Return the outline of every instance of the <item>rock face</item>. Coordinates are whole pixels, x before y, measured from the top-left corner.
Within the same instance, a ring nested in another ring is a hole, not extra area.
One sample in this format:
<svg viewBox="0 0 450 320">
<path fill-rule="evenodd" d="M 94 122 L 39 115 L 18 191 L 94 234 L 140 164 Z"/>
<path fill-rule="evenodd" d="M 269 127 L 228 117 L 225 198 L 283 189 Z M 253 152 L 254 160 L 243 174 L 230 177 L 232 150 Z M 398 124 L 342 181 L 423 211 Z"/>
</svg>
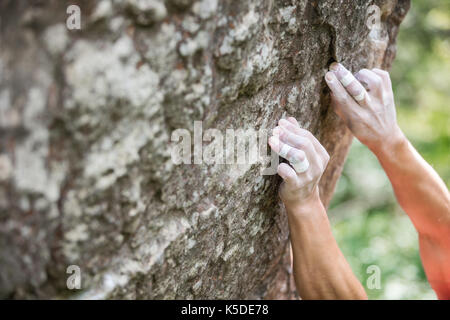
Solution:
<svg viewBox="0 0 450 320">
<path fill-rule="evenodd" d="M 388 68 L 395 54 L 395 37 L 410 1 L 400 0 L 374 1 L 380 9 L 376 30 L 370 30 L 365 22 L 372 17 L 367 1 L 340 1 L 272 0 L 250 1 L 218 0 L 177 0 L 75 1 L 81 10 L 81 30 L 69 30 L 66 26 L 68 2 L 57 0 L 41 1 L 5 0 L 0 3 L 1 30 L 0 75 L 0 298 L 52 298 L 56 297 L 164 299 L 179 298 L 291 298 L 296 296 L 290 273 L 287 220 L 277 197 L 279 178 L 275 175 L 260 175 L 269 162 L 259 159 L 254 164 L 176 164 L 171 160 L 172 134 L 177 128 L 193 131 L 194 121 L 202 121 L 203 130 L 214 128 L 224 133 L 228 129 L 272 129 L 281 116 L 291 115 L 317 136 L 331 155 L 331 162 L 321 182 L 321 196 L 326 204 L 330 199 L 352 137 L 329 107 L 329 96 L 323 78 L 331 61 L 341 61 L 353 71 L 365 67 Z M 68 268 L 73 264 L 81 271 L 81 290 L 71 290 L 67 288 Z"/>
</svg>

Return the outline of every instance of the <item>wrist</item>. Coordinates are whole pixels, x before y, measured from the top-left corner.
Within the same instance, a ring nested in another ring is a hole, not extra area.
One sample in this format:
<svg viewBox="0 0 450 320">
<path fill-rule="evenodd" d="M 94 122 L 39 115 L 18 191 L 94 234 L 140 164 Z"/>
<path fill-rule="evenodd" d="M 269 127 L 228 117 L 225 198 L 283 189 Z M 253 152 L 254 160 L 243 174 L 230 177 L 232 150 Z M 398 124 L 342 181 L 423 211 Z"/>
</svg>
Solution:
<svg viewBox="0 0 450 320">
<path fill-rule="evenodd" d="M 288 215 L 296 215 L 311 214 L 315 209 L 318 205 L 322 205 L 320 198 L 318 186 L 316 186 L 313 191 L 308 197 L 291 201 L 283 201 Z"/>
<path fill-rule="evenodd" d="M 393 134 L 386 138 L 382 141 L 372 146 L 368 146 L 370 150 L 374 153 L 374 155 L 380 158 L 387 157 L 385 156 L 391 157 L 398 153 L 398 151 L 408 144 L 408 140 L 401 130 L 398 126 Z"/>
</svg>

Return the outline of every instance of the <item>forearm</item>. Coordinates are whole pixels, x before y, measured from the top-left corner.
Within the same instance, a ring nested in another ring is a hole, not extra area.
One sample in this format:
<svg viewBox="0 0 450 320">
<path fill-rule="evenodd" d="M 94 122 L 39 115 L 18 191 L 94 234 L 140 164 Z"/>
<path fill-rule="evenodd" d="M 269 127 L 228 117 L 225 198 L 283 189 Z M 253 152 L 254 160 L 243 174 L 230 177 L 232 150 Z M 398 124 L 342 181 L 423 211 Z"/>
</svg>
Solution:
<svg viewBox="0 0 450 320">
<path fill-rule="evenodd" d="M 317 139 L 309 132 L 301 128 L 296 120 L 291 118 L 279 120 L 279 125 L 273 131 L 273 135 L 269 140 L 269 144 L 273 150 L 289 161 L 293 166 L 283 163 L 278 166 L 277 171 L 283 180 L 279 193 L 280 197 L 285 205 L 288 216 L 293 253 L 294 275 L 298 291 L 303 299 L 364 299 L 366 295 L 361 285 L 355 277 L 337 245 L 333 237 L 325 210 L 320 200 L 317 186 L 329 160 L 329 155 Z"/>
<path fill-rule="evenodd" d="M 372 150 L 379 160 L 387 175 L 390 180 L 399 203 L 410 218 L 420 234 L 429 235 L 436 235 L 449 234 L 450 228 L 450 196 L 447 188 L 445 184 L 434 170 L 417 152 L 405 137 L 400 133 L 389 142 Z"/>
<path fill-rule="evenodd" d="M 379 160 L 390 180 L 399 203 L 411 219 L 419 234 L 419 240 L 421 256 L 428 279 L 440 298 L 450 297 L 450 195 L 444 183 L 430 165 L 421 157 L 407 140 L 397 125 L 394 98 L 391 81 L 388 72 L 375 68 L 371 70 L 362 69 L 353 76 L 346 68 L 339 64 L 333 62 L 325 78 L 332 93 L 332 105 L 338 115 L 345 121 L 349 128 L 358 139 L 372 150 Z"/>
<path fill-rule="evenodd" d="M 339 248 L 332 234 L 331 228 L 324 208 L 320 200 L 318 192 L 315 192 L 312 197 L 300 204 L 294 205 L 286 205 L 288 216 L 293 253 L 294 275 L 296 285 L 300 295 L 304 299 L 367 299 L 366 293 L 358 280 L 354 275 L 350 267 Z"/>
<path fill-rule="evenodd" d="M 450 291 L 450 198 L 448 190 L 444 183 L 430 165 L 422 158 L 404 136 L 402 139 L 395 139 L 384 147 L 374 151 L 390 180 L 399 203 L 410 218 L 418 232 L 421 257 L 428 280 L 440 299 L 450 299 Z"/>
</svg>

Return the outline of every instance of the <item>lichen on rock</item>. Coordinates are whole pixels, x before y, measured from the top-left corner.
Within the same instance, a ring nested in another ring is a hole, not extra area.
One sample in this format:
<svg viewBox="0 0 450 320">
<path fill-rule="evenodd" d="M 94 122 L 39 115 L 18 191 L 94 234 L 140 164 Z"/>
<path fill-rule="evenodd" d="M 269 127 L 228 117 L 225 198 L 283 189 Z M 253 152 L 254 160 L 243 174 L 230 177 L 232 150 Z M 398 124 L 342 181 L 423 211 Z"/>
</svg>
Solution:
<svg viewBox="0 0 450 320">
<path fill-rule="evenodd" d="M 353 71 L 365 67 L 389 67 L 395 53 L 395 34 L 409 4 L 406 0 L 374 1 L 382 9 L 381 38 L 373 39 L 365 23 L 368 3 L 360 1 L 271 1 L 177 0 L 77 1 L 83 15 L 83 29 L 78 31 L 64 29 L 67 1 L 50 1 L 37 8 L 21 0 L 0 3 L 2 47 L 0 61 L 0 297 L 25 298 L 124 298 L 128 299 L 213 298 L 296 298 L 289 267 L 287 219 L 277 197 L 278 176 L 261 176 L 261 171 L 267 163 L 260 159 L 252 164 L 227 164 L 175 165 L 171 159 L 171 133 L 177 129 L 193 131 L 194 121 L 202 121 L 203 130 L 251 129 L 271 130 L 281 116 L 291 115 L 318 137 L 332 157 L 321 183 L 321 197 L 328 204 L 352 137 L 329 107 L 329 98 L 323 78 L 330 62 L 338 59 Z M 71 265 L 80 266 L 82 290 L 68 290 L 66 268 Z"/>
</svg>

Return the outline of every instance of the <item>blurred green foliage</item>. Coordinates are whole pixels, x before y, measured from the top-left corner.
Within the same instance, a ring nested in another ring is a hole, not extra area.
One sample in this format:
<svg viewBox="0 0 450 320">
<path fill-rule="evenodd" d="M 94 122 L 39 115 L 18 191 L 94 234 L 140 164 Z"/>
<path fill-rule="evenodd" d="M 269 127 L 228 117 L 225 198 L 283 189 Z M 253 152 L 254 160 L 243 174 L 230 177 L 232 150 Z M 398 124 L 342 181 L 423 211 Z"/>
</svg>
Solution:
<svg viewBox="0 0 450 320">
<path fill-rule="evenodd" d="M 417 234 L 408 218 L 397 204 L 389 182 L 377 160 L 362 144 L 355 140 L 352 147 L 330 209 L 333 230 L 339 245 L 371 299 L 433 299 L 437 298 L 427 282 L 422 266 L 418 249 Z M 401 27 L 398 38 L 397 55 L 391 72 L 399 123 L 404 132 L 423 157 L 432 165 L 448 185 L 450 184 L 450 32 L 450 0 L 413 0 L 411 9 Z M 369 288 L 367 281 L 373 274 L 366 269 L 372 265 L 378 266 L 381 273 L 381 289 Z"/>
</svg>

